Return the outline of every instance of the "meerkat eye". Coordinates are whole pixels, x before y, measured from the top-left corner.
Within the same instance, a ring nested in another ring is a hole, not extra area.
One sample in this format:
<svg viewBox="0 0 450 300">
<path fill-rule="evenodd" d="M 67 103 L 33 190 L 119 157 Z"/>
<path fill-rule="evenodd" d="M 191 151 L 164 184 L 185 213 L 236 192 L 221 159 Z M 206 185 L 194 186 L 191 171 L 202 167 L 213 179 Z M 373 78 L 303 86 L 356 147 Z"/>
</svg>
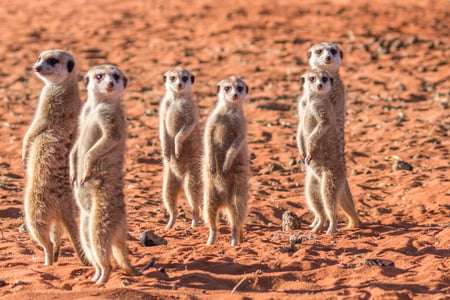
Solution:
<svg viewBox="0 0 450 300">
<path fill-rule="evenodd" d="M 183 76 L 182 79 L 183 82 L 187 82 L 188 81 L 188 77 L 187 76 Z"/>
<path fill-rule="evenodd" d="M 50 65 L 54 65 L 58 63 L 59 62 L 58 59 L 53 58 L 49 58 L 47 61 Z"/>
<path fill-rule="evenodd" d="M 116 81 L 120 79 L 120 76 L 117 74 L 113 74 L 113 77 Z"/>
<path fill-rule="evenodd" d="M 229 86 L 225 86 L 227 87 L 224 87 L 225 92 L 229 92 L 231 89 L 231 87 Z"/>
<path fill-rule="evenodd" d="M 323 77 L 322 80 L 325 84 L 328 80 L 328 78 L 327 77 Z"/>
<path fill-rule="evenodd" d="M 175 76 L 170 76 L 169 78 L 171 82 L 174 82 L 176 78 Z"/>
<path fill-rule="evenodd" d="M 316 49 L 316 54 L 320 55 L 322 53 L 322 49 L 318 49 L 317 51 Z"/>
<path fill-rule="evenodd" d="M 314 82 L 315 81 L 315 77 L 314 76 L 310 76 L 312 77 L 309 77 L 310 82 Z"/>
<path fill-rule="evenodd" d="M 335 55 L 337 52 L 337 50 L 336 49 L 332 49 L 329 51 L 333 54 L 331 55 Z"/>
<path fill-rule="evenodd" d="M 101 80 L 103 78 L 103 74 L 96 74 L 95 76 L 97 80 Z"/>
<path fill-rule="evenodd" d="M 239 86 L 238 85 L 237 90 L 240 94 L 243 90 L 243 87 L 242 86 Z"/>
</svg>

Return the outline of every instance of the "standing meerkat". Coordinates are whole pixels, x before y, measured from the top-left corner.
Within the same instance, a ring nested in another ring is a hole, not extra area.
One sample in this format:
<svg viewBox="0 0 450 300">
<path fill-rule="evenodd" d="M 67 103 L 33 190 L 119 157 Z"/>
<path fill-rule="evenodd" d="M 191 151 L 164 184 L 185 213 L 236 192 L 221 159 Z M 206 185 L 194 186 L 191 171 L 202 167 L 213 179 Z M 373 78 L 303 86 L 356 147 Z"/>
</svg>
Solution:
<svg viewBox="0 0 450 300">
<path fill-rule="evenodd" d="M 75 61 L 72 55 L 62 50 L 56 49 L 42 52 L 33 67 L 34 71 L 38 77 L 44 81 L 45 85 L 41 92 L 37 109 L 32 123 L 27 131 L 23 141 L 22 154 L 22 161 L 26 176 L 26 183 L 24 199 L 24 211 L 27 228 L 35 240 L 43 247 L 45 254 L 45 265 L 50 265 L 57 261 L 60 248 L 61 231 L 65 228 L 73 243 L 77 254 L 83 263 L 87 264 L 81 246 L 76 221 L 76 209 L 70 184 L 69 173 L 69 152 L 73 144 L 76 131 L 77 119 L 81 105 L 77 80 Z"/>
<path fill-rule="evenodd" d="M 345 125 L 346 103 L 345 88 L 339 73 L 339 69 L 343 60 L 343 53 L 339 46 L 335 43 L 323 42 L 313 46 L 308 50 L 307 55 L 311 69 L 326 70 L 333 79 L 333 84 L 330 96 L 331 101 L 333 104 L 336 120 L 337 135 L 339 144 L 340 158 L 344 166 L 344 171 L 346 171 L 345 162 L 345 135 L 344 131 Z M 347 177 L 346 176 L 345 190 L 348 195 L 343 200 L 340 205 L 351 220 L 349 227 L 357 227 L 360 223 L 359 219 L 356 212 L 353 201 L 350 202 L 346 201 L 353 198 L 348 184 Z"/>
<path fill-rule="evenodd" d="M 205 126 L 204 139 L 205 150 L 203 164 L 204 202 L 204 218 L 210 229 L 207 244 L 211 245 L 215 243 L 217 232 L 217 222 L 219 210 L 225 209 L 231 228 L 231 245 L 235 246 L 243 240 L 243 229 L 247 215 L 248 199 L 249 159 L 247 145 L 247 125 L 243 110 L 243 103 L 248 93 L 248 87 L 245 82 L 233 76 L 219 82 L 217 86 L 218 102 L 208 118 Z"/>
<path fill-rule="evenodd" d="M 333 104 L 331 100 L 334 78 L 326 71 L 316 69 L 302 74 L 303 94 L 299 102 L 299 122 L 297 138 L 299 152 L 307 167 L 305 182 L 305 195 L 307 204 L 315 217 L 312 225 L 312 231 L 316 232 L 323 225 L 325 214 L 329 221 L 327 234 L 334 233 L 337 228 L 337 211 L 339 203 L 344 208 L 343 203 L 353 203 L 351 194 L 347 193 L 345 165 L 340 157 L 339 136 L 336 129 L 337 123 Z M 354 207 L 352 213 L 344 209 L 349 219 L 349 227 L 355 227 L 358 221 Z"/>
<path fill-rule="evenodd" d="M 160 121 L 160 137 L 163 155 L 163 176 L 162 199 L 170 217 L 165 229 L 173 228 L 178 213 L 177 208 L 177 197 L 182 187 L 192 211 L 192 221 L 191 226 L 194 227 L 198 225 L 199 213 L 201 202 L 202 191 L 201 172 L 201 156 L 202 146 L 199 122 L 199 114 L 197 105 L 192 98 L 191 92 L 195 79 L 194 75 L 187 70 L 180 67 L 177 67 L 164 73 L 163 77 L 166 89 L 166 93 L 161 102 L 159 115 Z"/>
<path fill-rule="evenodd" d="M 70 154 L 71 178 L 74 185 L 77 202 L 80 208 L 80 233 L 82 245 L 88 259 L 95 268 L 95 274 L 92 279 L 98 284 L 108 281 L 111 269 L 110 256 L 112 255 L 121 269 L 128 275 L 135 275 L 139 273 L 131 266 L 128 256 L 126 243 L 127 235 L 126 214 L 123 190 L 123 169 L 126 138 L 126 122 L 120 102 L 124 90 L 127 84 L 127 78 L 118 68 L 112 65 L 102 65 L 91 68 L 83 79 L 87 89 L 88 97 L 79 118 L 79 136 Z"/>
</svg>

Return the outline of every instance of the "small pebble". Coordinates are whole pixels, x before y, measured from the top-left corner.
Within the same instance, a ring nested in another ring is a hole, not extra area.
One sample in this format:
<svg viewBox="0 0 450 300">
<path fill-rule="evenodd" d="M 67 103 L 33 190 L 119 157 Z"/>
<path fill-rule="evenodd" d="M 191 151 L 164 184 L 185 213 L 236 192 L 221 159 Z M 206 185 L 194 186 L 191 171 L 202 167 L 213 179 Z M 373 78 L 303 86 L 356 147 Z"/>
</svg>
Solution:
<svg viewBox="0 0 450 300">
<path fill-rule="evenodd" d="M 121 286 L 127 286 L 131 285 L 131 282 L 127 279 L 125 279 L 121 281 Z"/>
</svg>

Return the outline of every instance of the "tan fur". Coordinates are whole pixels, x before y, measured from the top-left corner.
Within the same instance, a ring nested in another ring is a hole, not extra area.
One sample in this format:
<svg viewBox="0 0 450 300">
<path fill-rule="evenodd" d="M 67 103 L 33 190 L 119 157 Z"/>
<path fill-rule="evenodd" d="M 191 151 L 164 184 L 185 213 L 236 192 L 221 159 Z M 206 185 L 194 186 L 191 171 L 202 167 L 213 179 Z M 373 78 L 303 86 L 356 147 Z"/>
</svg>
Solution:
<svg viewBox="0 0 450 300">
<path fill-rule="evenodd" d="M 205 150 L 203 163 L 204 199 L 204 215 L 205 221 L 209 226 L 210 232 L 207 244 L 211 245 L 215 243 L 217 232 L 217 224 L 218 214 L 221 209 L 225 209 L 231 228 L 231 245 L 235 246 L 243 240 L 243 229 L 247 215 L 248 201 L 249 161 L 247 146 L 247 125 L 243 110 L 243 103 L 248 93 L 248 86 L 241 80 L 233 76 L 218 82 L 218 102 L 209 116 L 205 127 L 204 140 Z"/>
<path fill-rule="evenodd" d="M 131 266 L 126 245 L 127 235 L 126 214 L 123 190 L 123 169 L 126 138 L 126 121 L 120 104 L 120 100 L 127 83 L 127 79 L 117 67 L 110 65 L 102 65 L 91 68 L 84 78 L 88 94 L 88 98 L 82 110 L 79 120 L 79 135 L 70 156 L 71 170 L 71 178 L 75 187 L 75 192 L 80 211 L 80 234 L 83 247 L 87 257 L 95 268 L 95 274 L 92 279 L 98 284 L 106 282 L 109 277 L 111 269 L 110 257 L 113 256 L 121 269 L 128 275 L 135 275 L 139 273 Z"/>
<path fill-rule="evenodd" d="M 346 171 L 345 165 L 345 135 L 344 131 L 345 125 L 346 103 L 345 96 L 345 88 L 339 73 L 339 69 L 343 59 L 343 53 L 339 46 L 334 43 L 324 42 L 313 46 L 309 49 L 307 54 L 311 68 L 313 69 L 326 70 L 333 78 L 333 86 L 330 93 L 330 97 L 335 113 L 336 119 L 337 137 L 339 144 L 340 158 L 344 167 L 344 171 Z M 352 197 L 346 176 L 345 189 L 347 195 L 340 204 L 349 219 L 349 229 L 358 226 L 360 222 L 355 209 L 353 201 L 347 201 L 352 198 Z"/>
<path fill-rule="evenodd" d="M 23 141 L 22 160 L 26 175 L 26 181 L 24 205 L 25 220 L 29 231 L 35 240 L 44 248 L 45 256 L 45 265 L 50 265 L 58 259 L 60 244 L 61 229 L 66 229 L 75 247 L 76 253 L 83 262 L 87 263 L 84 257 L 79 238 L 75 216 L 76 209 L 69 180 L 69 151 L 73 144 L 79 111 L 81 106 L 74 59 L 70 54 L 62 50 L 48 50 L 41 53 L 33 67 L 36 75 L 44 81 L 45 85 L 41 92 L 37 109 L 32 123 L 27 131 Z"/>
<path fill-rule="evenodd" d="M 304 160 L 307 167 L 305 183 L 305 197 L 308 205 L 315 217 L 311 225 L 313 233 L 318 231 L 323 224 L 325 214 L 329 221 L 328 234 L 335 232 L 337 227 L 337 211 L 339 202 L 344 209 L 345 203 L 354 203 L 347 189 L 345 166 L 342 161 L 339 146 L 340 142 L 336 127 L 336 118 L 331 96 L 332 91 L 333 79 L 327 71 L 313 70 L 305 73 L 302 77 L 303 88 L 304 92 L 299 102 L 299 125 L 297 138 L 299 151 Z M 350 218 L 350 226 L 354 226 L 355 220 Z M 345 207 L 345 212 L 351 208 Z"/>
<path fill-rule="evenodd" d="M 161 103 L 159 116 L 160 120 L 160 137 L 164 162 L 162 196 L 164 204 L 170 216 L 166 229 L 172 228 L 175 222 L 178 213 L 177 208 L 177 196 L 183 187 L 187 199 L 192 210 L 192 221 L 191 226 L 194 227 L 198 225 L 199 212 L 201 204 L 202 191 L 201 172 L 201 158 L 202 144 L 199 123 L 199 114 L 197 105 L 192 98 L 191 91 L 195 78 L 190 72 L 184 69 L 178 67 L 168 71 L 164 75 L 164 80 L 166 89 L 166 93 Z"/>
</svg>

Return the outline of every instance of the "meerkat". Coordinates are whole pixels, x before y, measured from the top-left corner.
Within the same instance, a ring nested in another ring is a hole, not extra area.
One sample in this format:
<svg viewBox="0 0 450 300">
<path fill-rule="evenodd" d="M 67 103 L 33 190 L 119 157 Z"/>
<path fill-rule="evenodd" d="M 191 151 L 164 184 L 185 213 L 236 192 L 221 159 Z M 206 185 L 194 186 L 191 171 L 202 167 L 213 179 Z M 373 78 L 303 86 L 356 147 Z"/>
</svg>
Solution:
<svg viewBox="0 0 450 300">
<path fill-rule="evenodd" d="M 84 78 L 84 82 L 87 89 L 88 96 L 79 118 L 79 134 L 76 142 L 70 154 L 71 178 L 74 186 L 77 203 L 80 209 L 80 235 L 83 248 L 88 259 L 95 268 L 95 273 L 91 280 L 99 284 L 104 283 L 108 280 L 111 269 L 110 259 L 112 255 L 121 269 L 128 275 L 136 275 L 140 274 L 131 266 L 128 256 L 126 243 L 127 237 L 126 212 L 123 189 L 123 169 L 126 138 L 126 122 L 120 101 L 127 84 L 127 77 L 115 66 L 106 64 L 94 67 L 88 71 Z"/>
<path fill-rule="evenodd" d="M 330 96 L 336 116 L 336 125 L 339 143 L 340 157 L 344 166 L 344 171 L 346 171 L 345 164 L 345 135 L 344 131 L 345 123 L 346 106 L 345 93 L 345 88 L 339 73 L 339 69 L 342 63 L 344 55 L 342 49 L 335 43 L 323 42 L 313 46 L 308 50 L 307 55 L 311 69 L 326 70 L 333 79 L 333 84 Z M 360 222 L 355 209 L 353 201 L 347 202 L 346 200 L 352 199 L 352 197 L 346 176 L 345 190 L 348 195 L 340 204 L 340 205 L 349 217 L 351 219 L 349 227 L 354 227 L 358 226 Z"/>
<path fill-rule="evenodd" d="M 72 55 L 62 50 L 54 49 L 42 52 L 33 67 L 34 72 L 46 84 L 41 92 L 37 109 L 32 122 L 24 137 L 22 148 L 22 161 L 26 176 L 26 183 L 24 199 L 24 212 L 26 225 L 32 236 L 44 250 L 45 256 L 45 265 L 51 265 L 57 261 L 59 254 L 62 229 L 66 229 L 75 248 L 76 253 L 83 263 L 87 264 L 80 242 L 76 219 L 76 205 L 72 193 L 69 176 L 69 152 L 73 144 L 76 131 L 77 119 L 81 105 L 77 80 L 75 60 Z"/>
<path fill-rule="evenodd" d="M 231 245 L 236 246 L 243 241 L 243 229 L 247 215 L 248 201 L 249 159 L 247 145 L 247 125 L 243 110 L 243 103 L 248 93 L 248 87 L 246 83 L 234 76 L 232 76 L 219 82 L 217 86 L 218 101 L 215 107 L 207 119 L 204 135 L 204 156 L 202 166 L 203 182 L 205 186 L 204 191 L 204 215 L 205 223 L 209 225 L 209 237 L 206 245 L 211 245 L 215 243 L 217 232 L 217 223 L 219 210 L 225 210 L 231 229 Z"/>
<path fill-rule="evenodd" d="M 177 197 L 182 187 L 192 211 L 192 221 L 191 226 L 194 227 L 198 225 L 199 213 L 201 204 L 202 190 L 201 172 L 202 140 L 200 132 L 199 117 L 199 113 L 197 105 L 192 98 L 191 92 L 195 80 L 195 76 L 187 70 L 180 67 L 177 67 L 164 73 L 163 78 L 166 90 L 166 93 L 161 102 L 159 114 L 160 122 L 160 139 L 162 148 L 163 160 L 163 177 L 162 196 L 163 202 L 170 217 L 165 229 L 173 228 L 178 213 L 177 208 Z"/>
<path fill-rule="evenodd" d="M 305 196 L 307 204 L 314 215 L 314 220 L 311 225 L 313 233 L 318 231 L 323 224 L 325 214 L 329 221 L 328 234 L 334 233 L 337 228 L 337 211 L 339 203 L 349 219 L 349 227 L 354 227 L 357 223 L 356 211 L 350 213 L 344 208 L 343 203 L 353 203 L 351 196 L 347 191 L 345 166 L 340 158 L 339 137 L 336 129 L 337 123 L 333 104 L 331 100 L 334 78 L 326 71 L 316 69 L 305 73 L 302 75 L 303 94 L 299 102 L 300 112 L 297 139 L 299 151 L 307 168 L 305 182 Z"/>
</svg>

